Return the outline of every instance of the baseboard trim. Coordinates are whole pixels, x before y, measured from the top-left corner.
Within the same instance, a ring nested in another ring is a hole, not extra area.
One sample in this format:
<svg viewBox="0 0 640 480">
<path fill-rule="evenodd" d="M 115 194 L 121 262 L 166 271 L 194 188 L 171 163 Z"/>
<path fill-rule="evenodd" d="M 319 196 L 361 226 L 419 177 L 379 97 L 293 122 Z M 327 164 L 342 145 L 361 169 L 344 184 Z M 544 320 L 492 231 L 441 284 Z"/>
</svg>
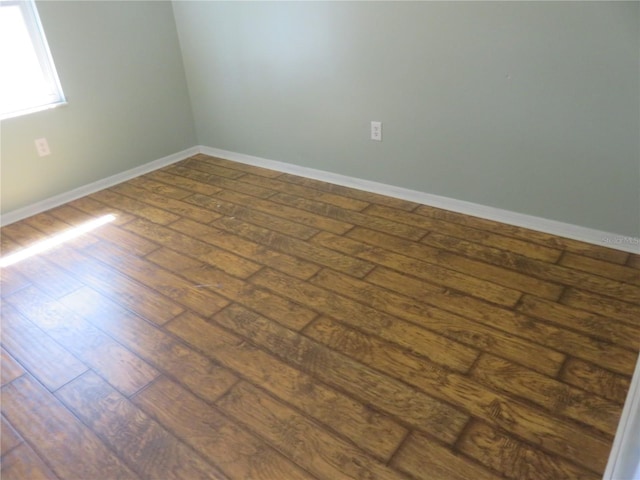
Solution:
<svg viewBox="0 0 640 480">
<path fill-rule="evenodd" d="M 529 215 L 436 195 L 320 170 L 243 154 L 206 146 L 198 146 L 201 153 L 242 163 L 266 168 L 327 182 L 411 201 L 456 212 L 543 232 L 588 243 L 632 253 L 640 254 L 640 238 L 629 237 Z"/>
<path fill-rule="evenodd" d="M 53 196 L 25 207 L 17 209 L 2 215 L 0 219 L 0 226 L 4 226 L 59 206 L 77 199 L 123 182 L 139 176 L 175 163 L 200 152 L 199 147 L 191 147 L 182 151 L 147 163 L 140 166 L 91 183 L 61 194 Z"/>
</svg>

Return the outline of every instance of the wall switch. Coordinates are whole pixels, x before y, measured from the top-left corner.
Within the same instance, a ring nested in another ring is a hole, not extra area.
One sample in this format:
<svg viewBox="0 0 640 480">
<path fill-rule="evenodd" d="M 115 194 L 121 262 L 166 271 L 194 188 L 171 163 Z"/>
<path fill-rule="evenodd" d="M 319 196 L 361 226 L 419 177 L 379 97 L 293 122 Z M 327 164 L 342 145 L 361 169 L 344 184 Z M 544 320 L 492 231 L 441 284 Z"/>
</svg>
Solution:
<svg viewBox="0 0 640 480">
<path fill-rule="evenodd" d="M 376 121 L 371 121 L 371 140 L 380 141 L 382 141 L 382 122 Z"/>
<path fill-rule="evenodd" d="M 35 144 L 37 152 L 40 157 L 46 156 L 51 154 L 51 152 L 46 138 L 40 138 L 35 140 Z"/>
</svg>

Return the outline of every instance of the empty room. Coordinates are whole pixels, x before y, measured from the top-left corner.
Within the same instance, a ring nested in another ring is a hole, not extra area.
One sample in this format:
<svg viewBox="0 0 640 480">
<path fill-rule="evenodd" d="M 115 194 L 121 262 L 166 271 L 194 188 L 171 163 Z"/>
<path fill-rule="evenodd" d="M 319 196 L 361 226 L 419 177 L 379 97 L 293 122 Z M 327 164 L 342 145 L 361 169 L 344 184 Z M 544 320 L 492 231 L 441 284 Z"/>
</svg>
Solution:
<svg viewBox="0 0 640 480">
<path fill-rule="evenodd" d="M 1 371 L 0 473 L 3 479 L 185 479 L 636 480 L 640 475 L 640 2 L 424 2 L 85 1 L 4 0 L 0 3 Z"/>
</svg>

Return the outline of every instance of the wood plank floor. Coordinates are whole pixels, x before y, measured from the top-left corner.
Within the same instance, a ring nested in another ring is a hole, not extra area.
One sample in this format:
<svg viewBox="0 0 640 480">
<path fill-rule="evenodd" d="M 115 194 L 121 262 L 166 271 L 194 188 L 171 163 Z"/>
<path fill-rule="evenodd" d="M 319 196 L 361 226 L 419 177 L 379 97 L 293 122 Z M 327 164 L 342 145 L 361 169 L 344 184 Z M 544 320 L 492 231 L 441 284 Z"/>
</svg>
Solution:
<svg viewBox="0 0 640 480">
<path fill-rule="evenodd" d="M 640 256 L 382 196 L 197 154 L 190 159 L 2 228 L 3 257 L 104 215 L 114 215 L 112 222 L 2 269 L 2 479 L 58 478 L 63 479 L 344 479 L 596 479 L 602 477 L 640 346 Z"/>
</svg>

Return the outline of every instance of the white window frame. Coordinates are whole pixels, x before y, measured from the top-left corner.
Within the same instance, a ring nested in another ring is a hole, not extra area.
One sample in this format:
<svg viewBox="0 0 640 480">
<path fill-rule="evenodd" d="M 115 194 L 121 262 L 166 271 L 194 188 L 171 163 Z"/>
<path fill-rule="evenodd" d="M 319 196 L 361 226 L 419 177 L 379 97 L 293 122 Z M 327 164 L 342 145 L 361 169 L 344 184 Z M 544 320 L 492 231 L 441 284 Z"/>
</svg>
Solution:
<svg viewBox="0 0 640 480">
<path fill-rule="evenodd" d="M 43 95 L 36 96 L 9 111 L 0 111 L 0 120 L 19 116 L 67 104 L 59 79 L 36 7 L 35 0 L 0 0 L 0 8 L 11 7 L 19 7 L 22 16 L 40 67 L 41 74 L 48 91 Z M 7 65 L 0 65 L 0 69 L 6 74 Z M 1 95 L 11 95 L 11 92 L 0 92 Z M 11 48 L 9 44 L 0 48 Z"/>
</svg>

